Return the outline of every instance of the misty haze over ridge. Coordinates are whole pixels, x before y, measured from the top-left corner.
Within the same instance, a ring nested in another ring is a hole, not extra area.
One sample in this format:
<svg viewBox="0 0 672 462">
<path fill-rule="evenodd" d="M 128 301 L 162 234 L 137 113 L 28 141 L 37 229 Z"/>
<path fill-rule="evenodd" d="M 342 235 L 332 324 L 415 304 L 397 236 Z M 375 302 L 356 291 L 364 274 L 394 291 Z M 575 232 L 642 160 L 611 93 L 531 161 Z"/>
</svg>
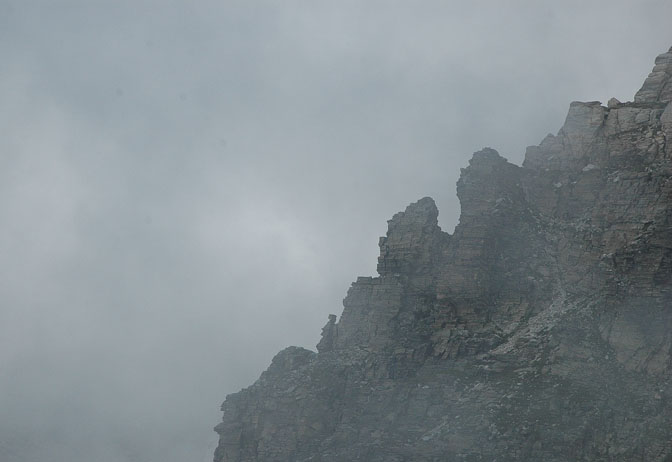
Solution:
<svg viewBox="0 0 672 462">
<path fill-rule="evenodd" d="M 377 2 L 317 6 L 295 3 L 170 5 L 128 3 L 108 6 L 73 1 L 56 7 L 45 2 L 0 2 L 1 118 L 5 133 L 1 141 L 0 250 L 3 254 L 0 320 L 0 442 L 18 443 L 49 460 L 210 460 L 221 399 L 254 380 L 277 350 L 292 343 L 313 348 L 328 313 L 341 311 L 340 302 L 355 276 L 375 273 L 376 242 L 390 216 L 421 196 L 432 195 L 438 202 L 442 227 L 451 231 L 459 215 L 454 183 L 473 151 L 489 144 L 518 164 L 526 147 L 561 127 L 570 100 L 616 97 L 626 102 L 642 83 L 654 57 L 671 44 L 666 26 L 672 7 L 665 2 L 641 2 L 634 13 L 630 2 L 566 3 L 557 7 L 490 4 L 488 8 L 430 3 L 415 6 Z"/>
</svg>

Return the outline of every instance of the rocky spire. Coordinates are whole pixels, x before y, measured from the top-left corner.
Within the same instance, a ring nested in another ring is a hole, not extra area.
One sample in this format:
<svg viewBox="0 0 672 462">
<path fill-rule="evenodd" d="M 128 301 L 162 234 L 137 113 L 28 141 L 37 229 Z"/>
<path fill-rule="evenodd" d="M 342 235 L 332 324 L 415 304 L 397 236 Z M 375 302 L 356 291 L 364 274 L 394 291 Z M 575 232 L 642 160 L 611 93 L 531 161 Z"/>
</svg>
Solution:
<svg viewBox="0 0 672 462">
<path fill-rule="evenodd" d="M 640 103 L 653 103 L 657 102 L 664 103 L 669 103 L 672 99 L 672 47 L 669 51 L 660 55 L 656 58 L 654 68 L 645 81 L 642 87 L 635 95 L 635 102 Z"/>
<path fill-rule="evenodd" d="M 433 199 L 429 197 L 425 197 L 409 205 L 404 212 L 396 213 L 388 223 L 388 229 L 386 237 L 381 237 L 379 242 L 380 252 L 377 269 L 380 276 L 399 274 L 409 274 L 420 270 L 427 265 L 432 256 L 432 249 L 437 239 L 441 238 L 442 233 L 437 223 L 438 210 Z"/>
</svg>

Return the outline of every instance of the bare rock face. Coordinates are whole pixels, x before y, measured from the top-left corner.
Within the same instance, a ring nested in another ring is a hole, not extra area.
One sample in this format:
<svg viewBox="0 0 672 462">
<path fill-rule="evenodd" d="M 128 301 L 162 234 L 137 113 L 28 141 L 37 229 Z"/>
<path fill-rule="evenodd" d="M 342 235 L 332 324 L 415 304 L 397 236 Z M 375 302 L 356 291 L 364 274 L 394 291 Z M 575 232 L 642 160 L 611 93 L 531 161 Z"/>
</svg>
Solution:
<svg viewBox="0 0 672 462">
<path fill-rule="evenodd" d="M 540 145 L 528 148 L 522 168 L 510 163 L 489 147 L 475 154 L 456 185 L 462 208 L 460 222 L 451 236 L 437 226 L 438 209 L 431 198 L 422 198 L 389 220 L 387 236 L 380 239 L 379 276 L 358 278 L 348 292 L 341 317 L 330 316 L 316 353 L 295 346 L 280 352 L 254 385 L 228 397 L 223 405 L 224 419 L 215 429 L 221 435 L 214 462 L 303 461 L 668 461 L 672 458 L 672 145 L 672 50 L 656 58 L 656 66 L 633 102 L 572 103 L 565 124 L 556 136 L 549 135 Z"/>
<path fill-rule="evenodd" d="M 651 73 L 646 80 L 643 86 L 635 96 L 635 102 L 641 103 L 646 102 L 656 102 L 669 103 L 672 99 L 672 47 L 669 51 L 658 56 L 655 61 L 655 66 Z"/>
</svg>

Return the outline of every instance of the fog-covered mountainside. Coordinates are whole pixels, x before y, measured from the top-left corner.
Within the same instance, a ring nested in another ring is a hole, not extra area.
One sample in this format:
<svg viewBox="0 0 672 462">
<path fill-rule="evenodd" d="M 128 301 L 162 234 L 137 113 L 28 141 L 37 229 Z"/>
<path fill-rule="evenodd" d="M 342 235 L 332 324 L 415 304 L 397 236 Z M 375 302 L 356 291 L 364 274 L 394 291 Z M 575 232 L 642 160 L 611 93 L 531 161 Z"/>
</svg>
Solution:
<svg viewBox="0 0 672 462">
<path fill-rule="evenodd" d="M 513 165 L 489 147 L 475 153 L 456 186 L 461 205 L 460 222 L 452 235 L 441 230 L 437 223 L 438 211 L 432 198 L 424 197 L 390 219 L 386 236 L 380 239 L 379 276 L 358 278 L 349 289 L 340 318 L 331 315 L 315 352 L 293 346 L 281 351 L 254 385 L 225 398 L 223 420 L 216 428 L 220 438 L 214 461 L 529 461 L 672 461 L 672 141 L 672 50 L 657 57 L 655 67 L 632 102 L 573 102 L 561 131 L 528 149 L 522 166 Z"/>
</svg>

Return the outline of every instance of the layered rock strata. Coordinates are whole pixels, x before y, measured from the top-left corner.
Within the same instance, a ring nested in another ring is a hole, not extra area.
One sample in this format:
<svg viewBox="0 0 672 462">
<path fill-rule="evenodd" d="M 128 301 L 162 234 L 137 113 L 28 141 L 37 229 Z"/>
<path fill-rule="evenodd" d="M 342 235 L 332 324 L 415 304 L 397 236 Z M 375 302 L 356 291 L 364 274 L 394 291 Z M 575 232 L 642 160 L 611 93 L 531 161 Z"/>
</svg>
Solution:
<svg viewBox="0 0 672 462">
<path fill-rule="evenodd" d="M 315 352 L 293 346 L 279 353 L 254 385 L 226 398 L 215 461 L 543 461 L 672 461 L 672 112 L 672 50 L 657 57 L 655 68 L 631 103 L 573 102 L 560 133 L 527 150 L 523 166 L 512 165 L 491 148 L 476 152 L 456 185 L 462 210 L 459 224 L 451 236 L 437 226 L 438 211 L 432 199 L 423 198 L 389 220 L 387 235 L 380 239 L 379 276 L 358 278 L 348 292 L 340 320 L 331 315 Z"/>
</svg>

